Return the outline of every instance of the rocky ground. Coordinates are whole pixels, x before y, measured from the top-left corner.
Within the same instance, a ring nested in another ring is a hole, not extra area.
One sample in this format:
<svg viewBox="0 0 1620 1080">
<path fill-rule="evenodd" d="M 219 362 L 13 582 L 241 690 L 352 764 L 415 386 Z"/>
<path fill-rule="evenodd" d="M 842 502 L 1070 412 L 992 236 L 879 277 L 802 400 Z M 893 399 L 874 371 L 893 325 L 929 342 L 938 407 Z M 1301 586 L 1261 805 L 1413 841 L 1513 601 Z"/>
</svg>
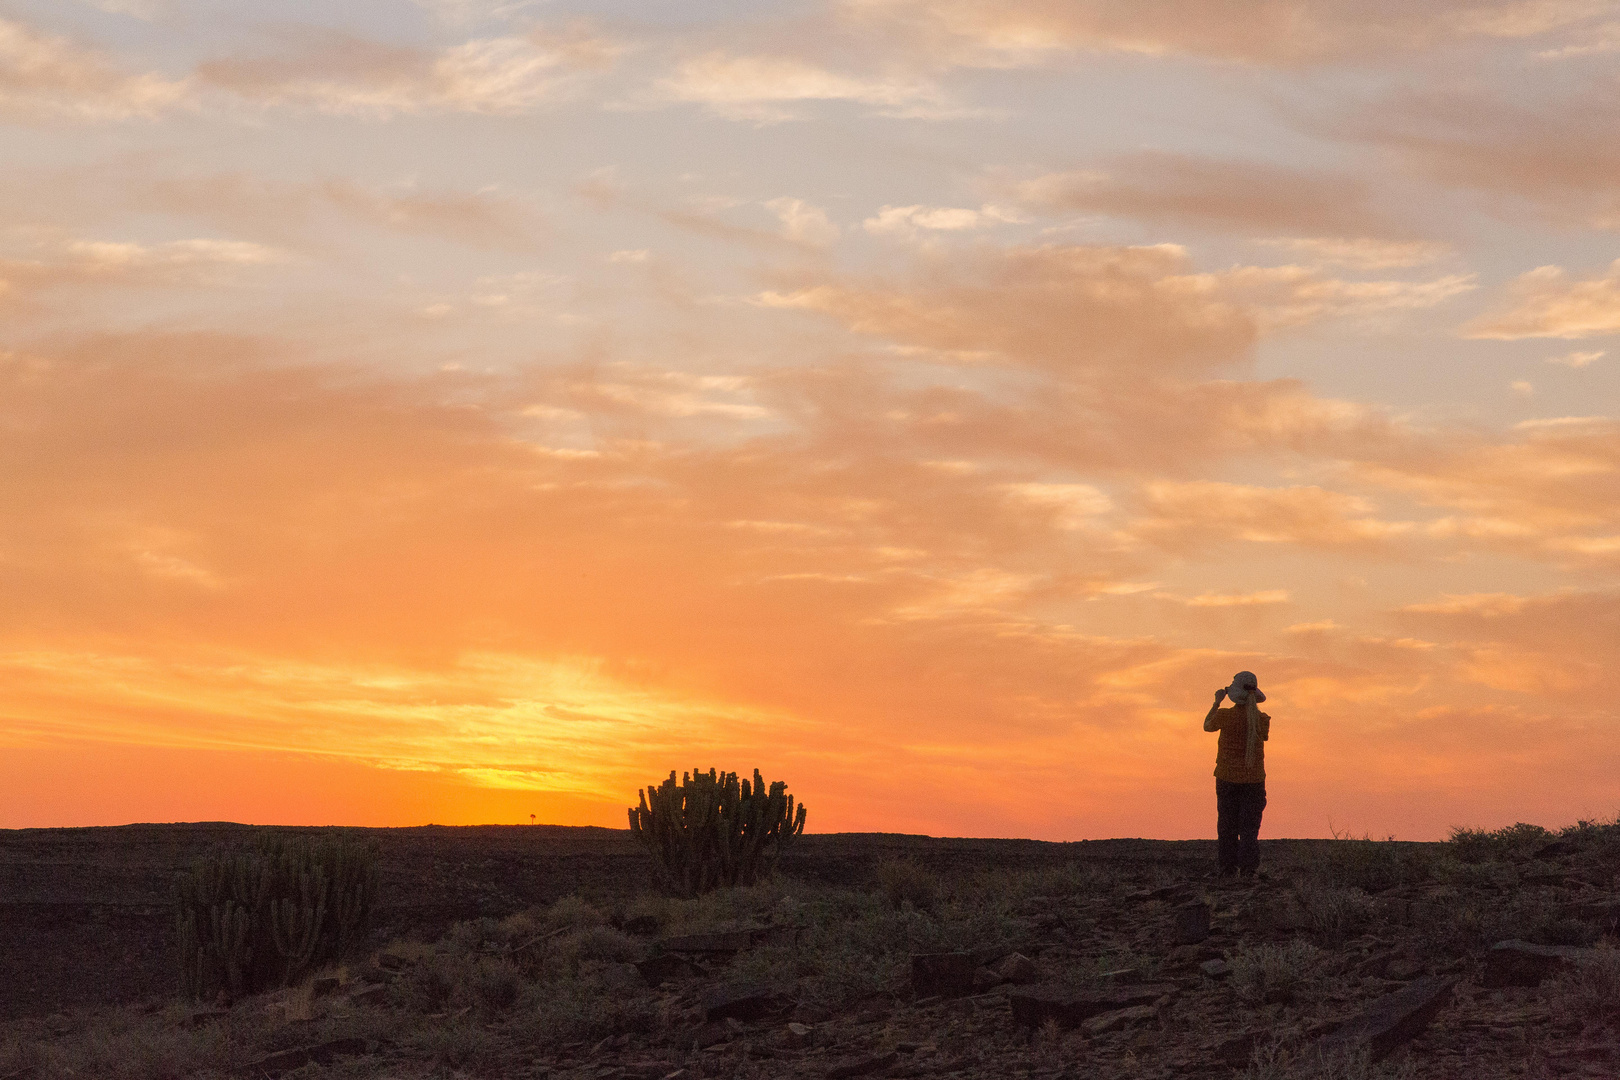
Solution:
<svg viewBox="0 0 1620 1080">
<path fill-rule="evenodd" d="M 223 1006 L 195 1006 L 156 994 L 123 1006 L 79 1006 L 12 1019 L 0 1033 L 0 1080 L 246 1076 L 409 1078 L 452 1075 L 616 1080 L 795 1077 L 1116 1077 L 1241 1076 L 1261 1078 L 1620 1076 L 1620 954 L 1613 948 L 1620 911 L 1620 829 L 1592 825 L 1555 836 L 1528 826 L 1431 845 L 1349 840 L 1268 843 L 1260 881 L 1227 884 L 1207 877 L 1209 846 L 1126 841 L 1061 846 L 894 837 L 814 837 L 772 882 L 683 902 L 647 892 L 637 854 L 615 833 L 592 840 L 593 871 L 535 868 L 530 894 L 475 908 L 441 935 L 429 919 L 413 929 L 394 918 L 364 957 L 300 986 Z M 57 962 L 95 971 L 96 956 L 58 956 Z M 434 841 L 447 862 L 455 831 Z"/>
</svg>

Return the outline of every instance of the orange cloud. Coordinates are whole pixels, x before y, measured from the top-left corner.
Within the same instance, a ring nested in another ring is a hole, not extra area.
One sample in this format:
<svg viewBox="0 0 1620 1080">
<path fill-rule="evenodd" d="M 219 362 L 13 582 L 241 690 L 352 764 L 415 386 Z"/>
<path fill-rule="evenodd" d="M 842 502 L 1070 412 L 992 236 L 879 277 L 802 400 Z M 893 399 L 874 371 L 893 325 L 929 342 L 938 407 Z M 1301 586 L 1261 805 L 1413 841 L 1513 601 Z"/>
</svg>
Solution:
<svg viewBox="0 0 1620 1080">
<path fill-rule="evenodd" d="M 1478 318 L 1463 330 L 1468 337 L 1502 340 L 1533 338 L 1579 339 L 1620 334 L 1620 261 L 1616 261 L 1603 276 L 1572 281 L 1562 267 L 1544 266 L 1521 275 L 1510 289 L 1507 309 Z"/>
<path fill-rule="evenodd" d="M 945 0 L 843 0 L 839 10 L 852 22 L 911 37 L 915 47 L 942 61 L 989 66 L 1037 63 L 1060 51 L 1083 49 L 1120 51 L 1154 56 L 1179 54 L 1239 62 L 1283 66 L 1399 55 L 1453 40 L 1475 37 L 1518 39 L 1560 34 L 1560 45 L 1579 45 L 1605 33 L 1600 19 L 1614 10 L 1605 0 L 1517 0 L 1417 7 L 1392 0 L 1359 0 L 1353 3 L 1298 2 L 1294 0 L 1203 0 L 1169 9 L 1117 0 Z"/>
<path fill-rule="evenodd" d="M 344 33 L 303 31 L 301 47 L 284 55 L 255 58 L 228 58 L 201 63 L 194 74 L 200 84 L 261 105 L 313 108 L 325 112 L 371 116 L 448 112 L 517 115 L 572 94 L 586 78 L 611 67 L 621 48 L 581 26 L 559 31 L 541 29 L 519 36 L 474 39 L 440 50 L 388 45 Z"/>
<path fill-rule="evenodd" d="M 121 119 L 150 116 L 184 103 L 191 92 L 187 79 L 171 79 L 157 73 L 130 74 L 101 52 L 43 32 L 18 21 L 0 18 L 0 112 L 16 119 L 39 120 L 64 116 L 85 119 Z"/>
</svg>

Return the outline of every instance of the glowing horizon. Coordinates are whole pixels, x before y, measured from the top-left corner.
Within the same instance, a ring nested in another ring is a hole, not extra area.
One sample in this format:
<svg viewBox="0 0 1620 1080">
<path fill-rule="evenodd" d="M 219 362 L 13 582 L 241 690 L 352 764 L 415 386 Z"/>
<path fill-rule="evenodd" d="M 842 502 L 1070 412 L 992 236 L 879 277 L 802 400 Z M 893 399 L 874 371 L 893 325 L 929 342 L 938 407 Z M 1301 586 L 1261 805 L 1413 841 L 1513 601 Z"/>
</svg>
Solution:
<svg viewBox="0 0 1620 1080">
<path fill-rule="evenodd" d="M 637 789 L 676 768 L 762 769 L 810 807 L 809 829 L 1052 838 L 1213 836 L 1213 738 L 1200 730 L 1211 692 L 1241 668 L 1258 672 L 1274 720 L 1265 836 L 1443 836 L 1451 825 L 1561 824 L 1620 811 L 1620 418 L 1620 174 L 1613 100 L 1620 3 L 1502 0 L 1430 5 L 1219 0 L 1174 11 L 1095 0 L 836 0 L 749 8 L 486 0 L 389 0 L 351 10 L 280 0 L 245 13 L 219 0 L 18 0 L 0 11 L 0 121 L 7 135 L 0 289 L 0 827 L 194 820 L 383 825 L 528 822 L 622 826 Z"/>
</svg>

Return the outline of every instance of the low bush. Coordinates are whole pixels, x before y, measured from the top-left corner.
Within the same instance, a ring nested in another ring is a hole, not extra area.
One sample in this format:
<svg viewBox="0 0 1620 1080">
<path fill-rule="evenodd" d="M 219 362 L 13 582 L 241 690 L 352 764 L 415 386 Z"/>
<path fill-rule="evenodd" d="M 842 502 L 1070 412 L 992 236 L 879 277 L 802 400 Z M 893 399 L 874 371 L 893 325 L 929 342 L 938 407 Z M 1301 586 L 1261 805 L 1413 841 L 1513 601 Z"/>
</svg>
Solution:
<svg viewBox="0 0 1620 1080">
<path fill-rule="evenodd" d="M 1402 884 L 1420 880 L 1427 876 L 1428 860 L 1417 848 L 1392 840 L 1355 839 L 1343 835 L 1327 845 L 1322 857 L 1321 873 L 1337 884 L 1375 894 Z"/>
<path fill-rule="evenodd" d="M 1249 1004 L 1288 1003 L 1305 999 L 1313 994 L 1321 980 L 1321 953 L 1316 947 L 1301 939 L 1285 944 L 1238 948 L 1230 958 L 1230 984 L 1240 1000 Z"/>
<path fill-rule="evenodd" d="M 1513 858 L 1528 858 L 1534 850 L 1552 839 L 1554 835 L 1541 826 L 1521 822 L 1493 831 L 1459 827 L 1452 828 L 1448 842 L 1452 854 L 1464 863 L 1476 863 Z"/>
<path fill-rule="evenodd" d="M 927 912 L 933 910 L 939 894 L 939 880 L 934 874 L 910 859 L 886 859 L 876 866 L 874 875 L 880 890 L 895 909 L 902 910 L 909 906 L 915 910 Z"/>
<path fill-rule="evenodd" d="M 1600 948 L 1594 961 L 1570 966 L 1548 984 L 1545 992 L 1549 1003 L 1557 1013 L 1590 1024 L 1620 1025 L 1620 948 Z"/>
<path fill-rule="evenodd" d="M 1294 891 L 1300 906 L 1303 925 L 1315 934 L 1330 942 L 1336 943 L 1360 931 L 1371 920 L 1372 906 L 1370 898 L 1359 889 L 1347 888 L 1318 879 L 1306 878 L 1295 882 Z"/>
<path fill-rule="evenodd" d="M 1281 1040 L 1265 1046 L 1257 1047 L 1250 1066 L 1241 1076 L 1242 1080 L 1412 1080 L 1417 1074 L 1415 1063 L 1409 1060 L 1374 1064 L 1365 1051 L 1338 1051 L 1324 1050 L 1318 1045 L 1300 1045 L 1294 1040 Z"/>
</svg>

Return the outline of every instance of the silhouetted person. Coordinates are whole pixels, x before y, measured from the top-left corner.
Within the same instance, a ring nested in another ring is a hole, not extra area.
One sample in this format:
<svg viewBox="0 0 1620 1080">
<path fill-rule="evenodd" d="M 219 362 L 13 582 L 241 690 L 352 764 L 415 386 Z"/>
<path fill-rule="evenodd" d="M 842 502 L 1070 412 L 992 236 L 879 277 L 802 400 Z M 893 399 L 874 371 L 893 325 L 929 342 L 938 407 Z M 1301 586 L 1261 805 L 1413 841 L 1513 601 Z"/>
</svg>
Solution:
<svg viewBox="0 0 1620 1080">
<path fill-rule="evenodd" d="M 1220 731 L 1215 771 L 1217 803 L 1218 871 L 1223 878 L 1235 874 L 1252 875 L 1257 871 L 1260 857 L 1258 834 L 1266 802 L 1264 760 L 1264 744 L 1269 738 L 1270 716 L 1256 708 L 1265 699 L 1252 672 L 1239 671 L 1229 687 L 1215 691 L 1214 702 L 1204 721 L 1205 732 Z M 1220 708 L 1223 697 L 1233 702 L 1230 708 Z"/>
</svg>

